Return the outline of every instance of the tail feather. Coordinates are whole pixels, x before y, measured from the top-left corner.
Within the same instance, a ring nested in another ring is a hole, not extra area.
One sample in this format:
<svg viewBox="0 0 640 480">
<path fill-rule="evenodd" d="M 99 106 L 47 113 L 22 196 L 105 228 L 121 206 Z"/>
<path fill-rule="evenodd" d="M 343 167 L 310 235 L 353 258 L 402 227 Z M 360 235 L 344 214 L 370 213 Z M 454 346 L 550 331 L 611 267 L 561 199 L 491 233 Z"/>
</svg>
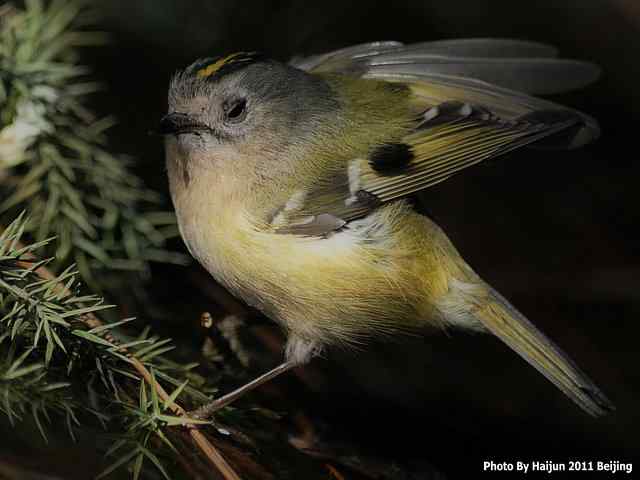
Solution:
<svg viewBox="0 0 640 480">
<path fill-rule="evenodd" d="M 589 414 L 596 417 L 604 415 L 614 410 L 614 406 L 587 375 L 581 371 L 569 357 L 553 342 L 541 332 L 497 292 L 492 291 L 490 300 L 487 305 L 476 312 L 476 316 L 488 330 L 499 338 L 541 373 L 585 411 Z"/>
</svg>

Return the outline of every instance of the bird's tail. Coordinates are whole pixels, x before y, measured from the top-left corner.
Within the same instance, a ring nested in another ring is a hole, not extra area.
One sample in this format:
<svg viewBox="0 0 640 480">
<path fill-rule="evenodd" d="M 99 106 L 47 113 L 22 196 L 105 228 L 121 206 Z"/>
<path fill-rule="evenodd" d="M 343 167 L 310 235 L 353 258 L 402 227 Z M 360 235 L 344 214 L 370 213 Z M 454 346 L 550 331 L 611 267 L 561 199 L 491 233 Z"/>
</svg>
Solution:
<svg viewBox="0 0 640 480">
<path fill-rule="evenodd" d="M 483 307 L 477 310 L 475 314 L 485 327 L 515 351 L 547 378 L 585 411 L 592 416 L 602 416 L 616 409 L 613 405 L 586 374 L 582 372 L 568 356 L 553 342 L 541 332 L 496 291 L 491 291 L 488 303 Z"/>
</svg>

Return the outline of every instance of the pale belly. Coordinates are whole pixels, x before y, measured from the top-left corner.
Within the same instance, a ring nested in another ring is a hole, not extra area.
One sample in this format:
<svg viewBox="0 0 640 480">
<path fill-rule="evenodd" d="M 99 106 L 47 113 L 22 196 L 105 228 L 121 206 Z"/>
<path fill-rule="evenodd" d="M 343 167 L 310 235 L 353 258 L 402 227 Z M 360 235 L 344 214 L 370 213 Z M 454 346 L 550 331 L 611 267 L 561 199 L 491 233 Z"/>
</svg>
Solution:
<svg viewBox="0 0 640 480">
<path fill-rule="evenodd" d="M 432 268 L 431 277 L 439 275 L 439 269 L 429 267 L 423 243 L 406 240 L 389 223 L 389 215 L 399 215 L 391 209 L 352 223 L 350 227 L 327 238 L 312 238 L 257 231 L 239 215 L 213 221 L 203 222 L 199 215 L 178 214 L 181 231 L 190 251 L 215 279 L 237 296 L 283 326 L 291 334 L 323 344 L 359 342 L 370 336 L 408 331 L 438 322 L 439 312 L 427 298 L 436 291 L 427 291 L 423 279 L 428 269 Z M 431 286 L 442 289 L 442 280 L 430 281 Z"/>
</svg>

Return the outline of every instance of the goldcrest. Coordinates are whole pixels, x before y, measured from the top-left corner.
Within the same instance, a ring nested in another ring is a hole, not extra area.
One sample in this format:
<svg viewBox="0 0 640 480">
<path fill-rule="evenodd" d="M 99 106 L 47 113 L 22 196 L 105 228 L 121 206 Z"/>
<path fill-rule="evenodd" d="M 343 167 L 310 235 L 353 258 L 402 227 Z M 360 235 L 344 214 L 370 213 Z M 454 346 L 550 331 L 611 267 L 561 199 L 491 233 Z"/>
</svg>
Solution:
<svg viewBox="0 0 640 480">
<path fill-rule="evenodd" d="M 166 159 L 171 193 L 182 236 L 191 254 L 228 290 L 282 326 L 288 336 L 284 364 L 195 413 L 204 417 L 270 378 L 308 361 L 329 345 L 363 345 L 369 338 L 419 332 L 430 335 L 449 328 L 492 333 L 521 356 L 588 413 L 598 417 L 614 408 L 592 381 L 562 351 L 468 265 L 436 223 L 414 210 L 404 198 L 434 185 L 475 164 L 522 147 L 575 148 L 594 140 L 600 133 L 596 120 L 582 113 L 530 95 L 551 94 L 581 87 L 598 78 L 598 68 L 586 62 L 558 59 L 552 46 L 515 40 L 469 39 L 403 45 L 397 42 L 374 42 L 283 63 L 250 52 L 200 60 L 175 75 L 169 87 L 168 111 L 159 128 L 166 137 Z"/>
</svg>

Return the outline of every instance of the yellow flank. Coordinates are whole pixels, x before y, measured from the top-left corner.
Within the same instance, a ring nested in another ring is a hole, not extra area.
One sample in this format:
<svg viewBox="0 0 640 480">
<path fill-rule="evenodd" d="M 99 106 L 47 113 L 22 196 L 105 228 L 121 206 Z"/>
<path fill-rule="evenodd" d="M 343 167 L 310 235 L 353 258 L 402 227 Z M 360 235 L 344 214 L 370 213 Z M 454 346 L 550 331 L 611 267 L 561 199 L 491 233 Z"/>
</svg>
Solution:
<svg viewBox="0 0 640 480">
<path fill-rule="evenodd" d="M 325 238 L 284 235 L 267 231 L 246 209 L 247 191 L 235 195 L 243 187 L 230 179 L 212 189 L 216 172 L 201 170 L 197 176 L 193 176 L 188 188 L 173 188 L 182 232 L 191 252 L 218 280 L 235 294 L 280 323 L 286 330 L 302 339 L 318 341 L 322 344 L 357 344 L 372 336 L 387 336 L 447 326 L 447 320 L 436 307 L 448 292 L 451 277 L 473 283 L 475 274 L 465 270 L 464 263 L 441 230 L 427 218 L 416 213 L 404 202 L 391 203 L 366 219 L 351 223 L 350 228 Z"/>
<path fill-rule="evenodd" d="M 233 63 L 234 59 L 241 55 L 241 52 L 237 52 L 224 57 L 209 65 L 208 66 L 197 71 L 197 76 L 202 77 L 208 77 L 213 75 L 225 65 L 229 63 Z"/>
<path fill-rule="evenodd" d="M 461 276 L 460 268 L 451 260 L 457 255 L 438 227 L 427 219 L 415 213 L 403 202 L 387 205 L 362 223 L 360 231 L 358 223 L 326 239 L 277 234 L 261 229 L 240 205 L 219 201 L 216 192 L 209 188 L 212 178 L 203 171 L 177 199 L 183 213 L 181 227 L 191 249 L 200 262 L 234 293 L 279 322 L 290 332 L 303 339 L 320 341 L 324 344 L 357 343 L 372 335 L 389 335 L 445 325 L 435 306 L 448 290 L 448 280 L 452 275 Z"/>
</svg>

